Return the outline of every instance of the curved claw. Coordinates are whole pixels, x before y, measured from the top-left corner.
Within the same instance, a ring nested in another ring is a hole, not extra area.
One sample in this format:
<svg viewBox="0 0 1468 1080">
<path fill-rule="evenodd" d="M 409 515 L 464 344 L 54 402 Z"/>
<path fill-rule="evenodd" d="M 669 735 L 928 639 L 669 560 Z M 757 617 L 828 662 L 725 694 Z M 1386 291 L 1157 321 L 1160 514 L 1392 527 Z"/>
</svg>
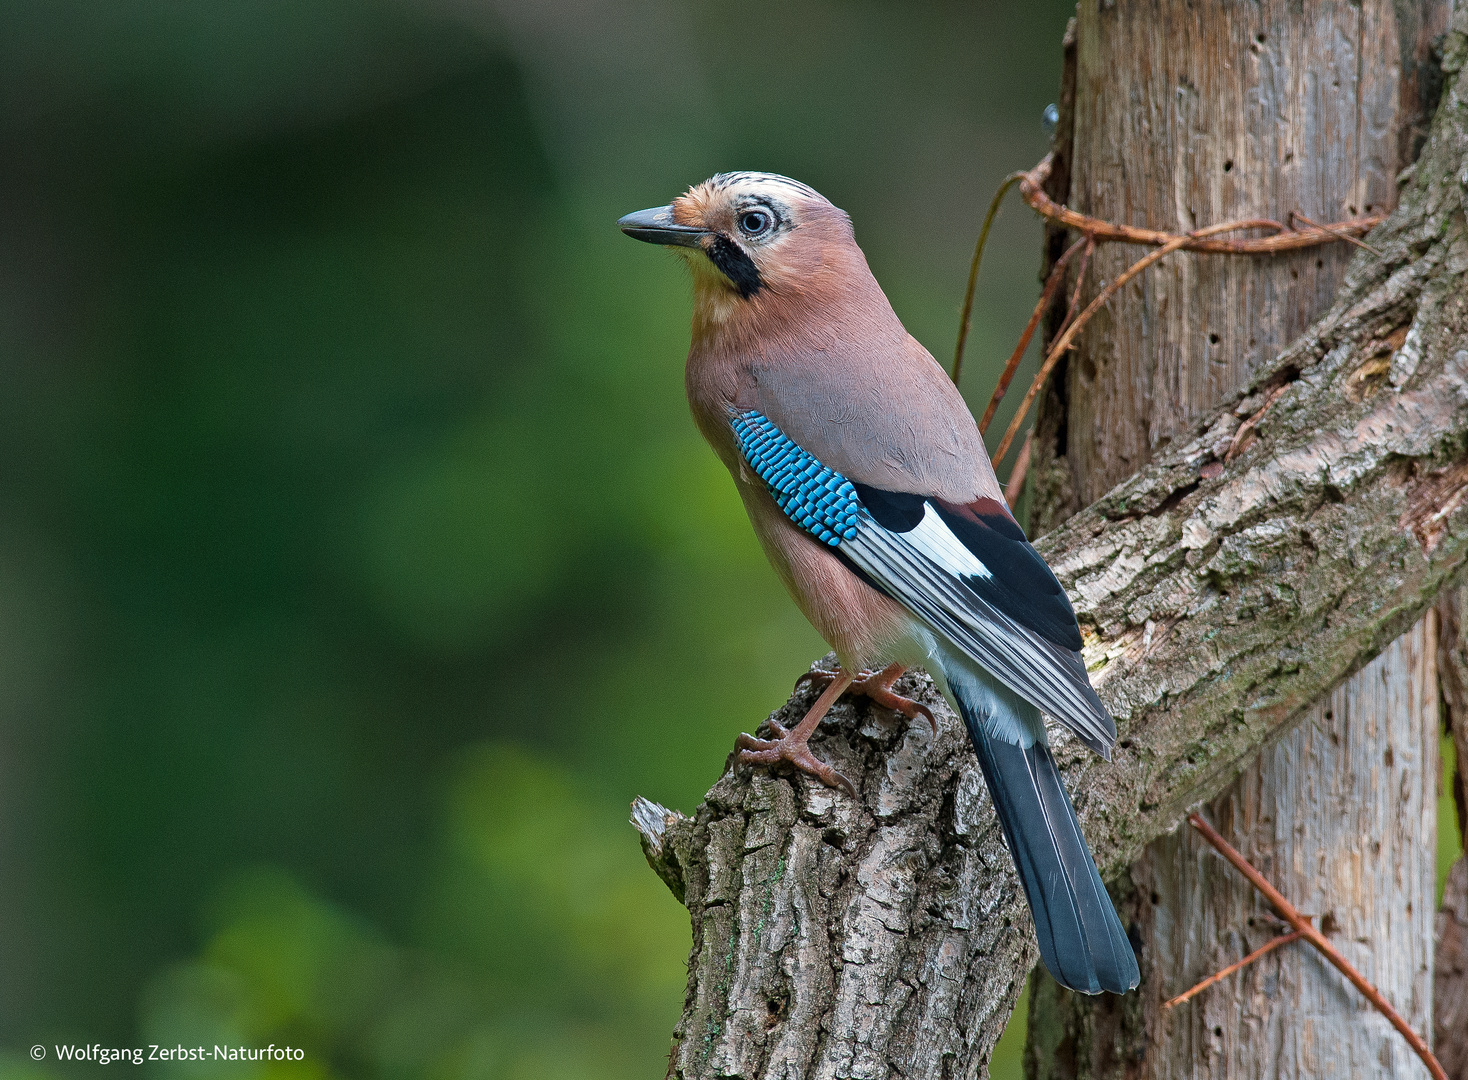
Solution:
<svg viewBox="0 0 1468 1080">
<path fill-rule="evenodd" d="M 939 732 L 935 717 L 929 708 L 921 703 L 898 695 L 886 688 L 874 686 L 863 691 L 872 700 L 878 704 L 904 715 L 914 721 L 920 716 L 926 719 L 935 735 Z"/>
<path fill-rule="evenodd" d="M 799 675 L 792 688 L 792 694 L 800 690 L 806 683 L 825 683 L 834 677 L 833 673 L 817 670 L 809 670 Z"/>
<path fill-rule="evenodd" d="M 934 735 L 938 734 L 938 726 L 934 715 L 926 705 L 894 693 L 890 687 L 905 671 L 901 664 L 894 664 L 880 672 L 862 671 L 855 676 L 846 693 L 865 696 L 879 705 L 904 715 L 911 721 L 921 717 L 927 720 Z M 842 675 L 839 671 L 834 672 L 821 669 L 812 669 L 800 675 L 795 682 L 792 693 L 799 691 L 807 683 L 828 686 Z"/>
<path fill-rule="evenodd" d="M 789 729 L 771 719 L 768 723 L 775 735 L 775 739 L 762 739 L 746 733 L 740 733 L 736 738 L 736 750 L 768 751 L 780 745 L 782 741 L 789 737 Z"/>
<path fill-rule="evenodd" d="M 853 681 L 847 692 L 865 696 L 877 704 L 906 716 L 910 720 L 915 720 L 920 716 L 926 719 L 934 735 L 938 734 L 938 726 L 934 715 L 927 706 L 893 692 L 891 688 L 906 670 L 901 664 L 895 663 L 880 672 L 874 673 L 864 672 Z"/>
</svg>

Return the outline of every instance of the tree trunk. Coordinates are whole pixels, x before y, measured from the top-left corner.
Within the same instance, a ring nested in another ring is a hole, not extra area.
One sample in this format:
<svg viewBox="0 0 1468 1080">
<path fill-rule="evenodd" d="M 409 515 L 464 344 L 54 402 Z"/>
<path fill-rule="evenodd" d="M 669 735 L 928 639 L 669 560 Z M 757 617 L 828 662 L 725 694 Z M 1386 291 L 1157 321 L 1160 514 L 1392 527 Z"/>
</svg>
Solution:
<svg viewBox="0 0 1468 1080">
<path fill-rule="evenodd" d="M 1238 218 L 1335 220 L 1394 206 L 1397 172 L 1413 161 L 1424 108 L 1418 65 L 1447 22 L 1447 0 L 1291 3 L 1110 4 L 1089 0 L 1077 8 L 1071 190 L 1051 194 L 1082 213 L 1115 222 L 1179 232 Z M 1437 754 L 1436 623 L 1428 617 L 1313 710 L 1306 722 L 1263 754 L 1204 814 L 1305 912 L 1318 914 L 1335 941 L 1419 1032 L 1431 1028 Z M 1064 991 L 1038 969 L 1032 979 L 1028 1058 L 1034 1077 L 1322 1076 L 1411 1075 L 1401 1037 L 1329 965 L 1302 945 L 1285 948 L 1170 1011 L 1162 1003 L 1280 933 L 1265 902 L 1189 828 L 1152 843 L 1121 886 L 1144 977 L 1137 999 L 1087 998 Z M 1089 504 L 1243 386 L 1329 306 L 1353 252 L 1341 244 L 1264 259 L 1180 254 L 1119 295 L 1082 336 L 1041 422 L 1048 473 L 1064 469 L 1075 502 Z M 1109 280 L 1141 254 L 1131 246 L 1111 245 L 1096 253 L 1094 277 Z M 1067 514 L 1053 499 L 1036 516 L 1051 525 Z"/>
<path fill-rule="evenodd" d="M 1056 756 L 1104 875 L 1117 876 L 1198 802 L 1213 799 L 1320 701 L 1412 627 L 1468 561 L 1468 110 L 1468 11 L 1463 11 L 1444 47 L 1454 79 L 1399 210 L 1368 239 L 1379 254 L 1356 253 L 1332 308 L 1231 400 L 1175 431 L 1144 467 L 1037 543 L 1076 603 L 1092 677 L 1121 730 L 1114 762 L 1102 763 L 1059 730 L 1054 733 Z M 634 815 L 650 862 L 689 909 L 693 930 L 687 998 L 670 1057 L 670 1075 L 689 1078 L 968 1077 L 982 1071 L 1035 956 L 1028 915 L 963 729 L 916 673 L 903 688 L 935 706 L 938 735 L 861 702 L 841 702 L 812 747 L 857 783 L 855 800 L 798 777 L 730 767 L 692 819 L 640 802 Z M 1256 415 L 1266 390 L 1275 402 L 1234 455 L 1225 453 L 1241 416 Z M 1426 766 L 1401 748 L 1399 773 Z M 804 695 L 781 711 L 787 721 L 810 702 Z"/>
</svg>

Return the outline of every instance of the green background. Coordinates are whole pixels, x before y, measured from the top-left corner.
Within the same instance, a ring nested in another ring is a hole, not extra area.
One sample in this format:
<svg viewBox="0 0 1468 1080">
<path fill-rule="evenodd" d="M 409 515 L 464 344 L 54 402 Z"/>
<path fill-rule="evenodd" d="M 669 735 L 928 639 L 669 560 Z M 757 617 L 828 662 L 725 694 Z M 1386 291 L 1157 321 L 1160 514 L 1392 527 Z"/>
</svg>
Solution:
<svg viewBox="0 0 1468 1080">
<path fill-rule="evenodd" d="M 996 182 L 1045 153 L 1040 111 L 1055 95 L 1066 4 L 458 0 L 413 4 L 373 0 L 56 0 L 0 7 L 0 1049 L 0 1077 L 69 1076 L 97 1068 L 30 1064 L 31 1044 L 286 1043 L 307 1048 L 306 1062 L 273 1066 L 147 1066 L 153 1074 L 620 1080 L 660 1075 L 683 992 L 687 917 L 643 863 L 625 814 L 637 793 L 689 812 L 718 775 L 733 739 L 783 701 L 795 676 L 824 649 L 764 564 L 727 477 L 696 435 L 681 395 L 689 306 L 686 276 L 673 257 L 621 237 L 612 223 L 722 169 L 773 169 L 809 182 L 851 213 L 872 266 L 907 325 L 941 359 L 950 356 L 971 243 Z M 1039 227 L 1016 203 L 999 222 L 979 294 L 965 390 L 980 407 L 1037 294 Z M 995 1075 L 1017 1075 L 1012 1037 Z"/>
</svg>

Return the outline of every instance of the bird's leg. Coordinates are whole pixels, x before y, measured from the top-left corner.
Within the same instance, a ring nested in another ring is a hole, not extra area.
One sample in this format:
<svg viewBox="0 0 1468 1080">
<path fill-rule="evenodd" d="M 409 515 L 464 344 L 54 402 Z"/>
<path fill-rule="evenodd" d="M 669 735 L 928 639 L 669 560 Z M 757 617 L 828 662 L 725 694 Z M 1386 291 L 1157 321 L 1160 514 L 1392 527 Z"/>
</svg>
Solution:
<svg viewBox="0 0 1468 1080">
<path fill-rule="evenodd" d="M 787 729 L 773 720 L 770 724 L 777 738 L 772 740 L 761 739 L 742 733 L 736 739 L 738 760 L 742 763 L 771 765 L 781 761 L 788 762 L 797 769 L 815 777 L 828 786 L 839 788 L 855 798 L 855 786 L 840 773 L 814 756 L 808 746 L 808 739 L 835 702 L 853 682 L 853 676 L 843 671 L 831 676 L 829 683 L 805 716 L 794 729 Z"/>
<path fill-rule="evenodd" d="M 906 669 L 902 664 L 894 663 L 879 672 L 862 672 L 853 678 L 848 692 L 863 695 L 880 705 L 914 720 L 921 716 L 927 720 L 935 735 L 937 731 L 936 721 L 931 711 L 921 703 L 894 693 L 890 688 Z M 829 683 L 837 675 L 824 671 L 808 671 L 799 678 L 794 686 L 798 688 L 807 681 L 818 684 Z"/>
</svg>

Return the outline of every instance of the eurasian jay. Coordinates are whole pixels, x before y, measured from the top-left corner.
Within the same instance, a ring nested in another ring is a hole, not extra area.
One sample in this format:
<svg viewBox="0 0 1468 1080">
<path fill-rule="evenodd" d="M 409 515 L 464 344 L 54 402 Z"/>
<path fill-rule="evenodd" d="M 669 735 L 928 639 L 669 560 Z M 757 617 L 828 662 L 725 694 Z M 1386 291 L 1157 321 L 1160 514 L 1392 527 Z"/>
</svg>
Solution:
<svg viewBox="0 0 1468 1080">
<path fill-rule="evenodd" d="M 627 235 L 683 252 L 693 273 L 694 305 L 685 387 L 697 426 L 730 471 L 761 545 L 795 602 L 836 653 L 840 667 L 801 723 L 769 740 L 739 736 L 739 759 L 766 766 L 781 761 L 853 794 L 851 782 L 812 754 L 806 741 L 839 695 L 852 690 L 914 718 L 928 710 L 890 690 L 906 666 L 923 666 L 966 725 L 1032 911 L 1042 960 L 1059 983 L 1081 992 L 1125 992 L 1140 981 L 1137 961 L 1094 863 L 1049 748 L 1042 710 L 1072 730 L 1083 743 L 1108 760 L 1117 728 L 1088 681 L 1076 616 L 1063 589 L 1010 514 L 974 419 L 946 372 L 904 328 L 870 271 L 846 214 L 804 184 L 770 173 L 728 173 L 695 186 L 670 205 L 630 214 L 618 222 Z"/>
</svg>

